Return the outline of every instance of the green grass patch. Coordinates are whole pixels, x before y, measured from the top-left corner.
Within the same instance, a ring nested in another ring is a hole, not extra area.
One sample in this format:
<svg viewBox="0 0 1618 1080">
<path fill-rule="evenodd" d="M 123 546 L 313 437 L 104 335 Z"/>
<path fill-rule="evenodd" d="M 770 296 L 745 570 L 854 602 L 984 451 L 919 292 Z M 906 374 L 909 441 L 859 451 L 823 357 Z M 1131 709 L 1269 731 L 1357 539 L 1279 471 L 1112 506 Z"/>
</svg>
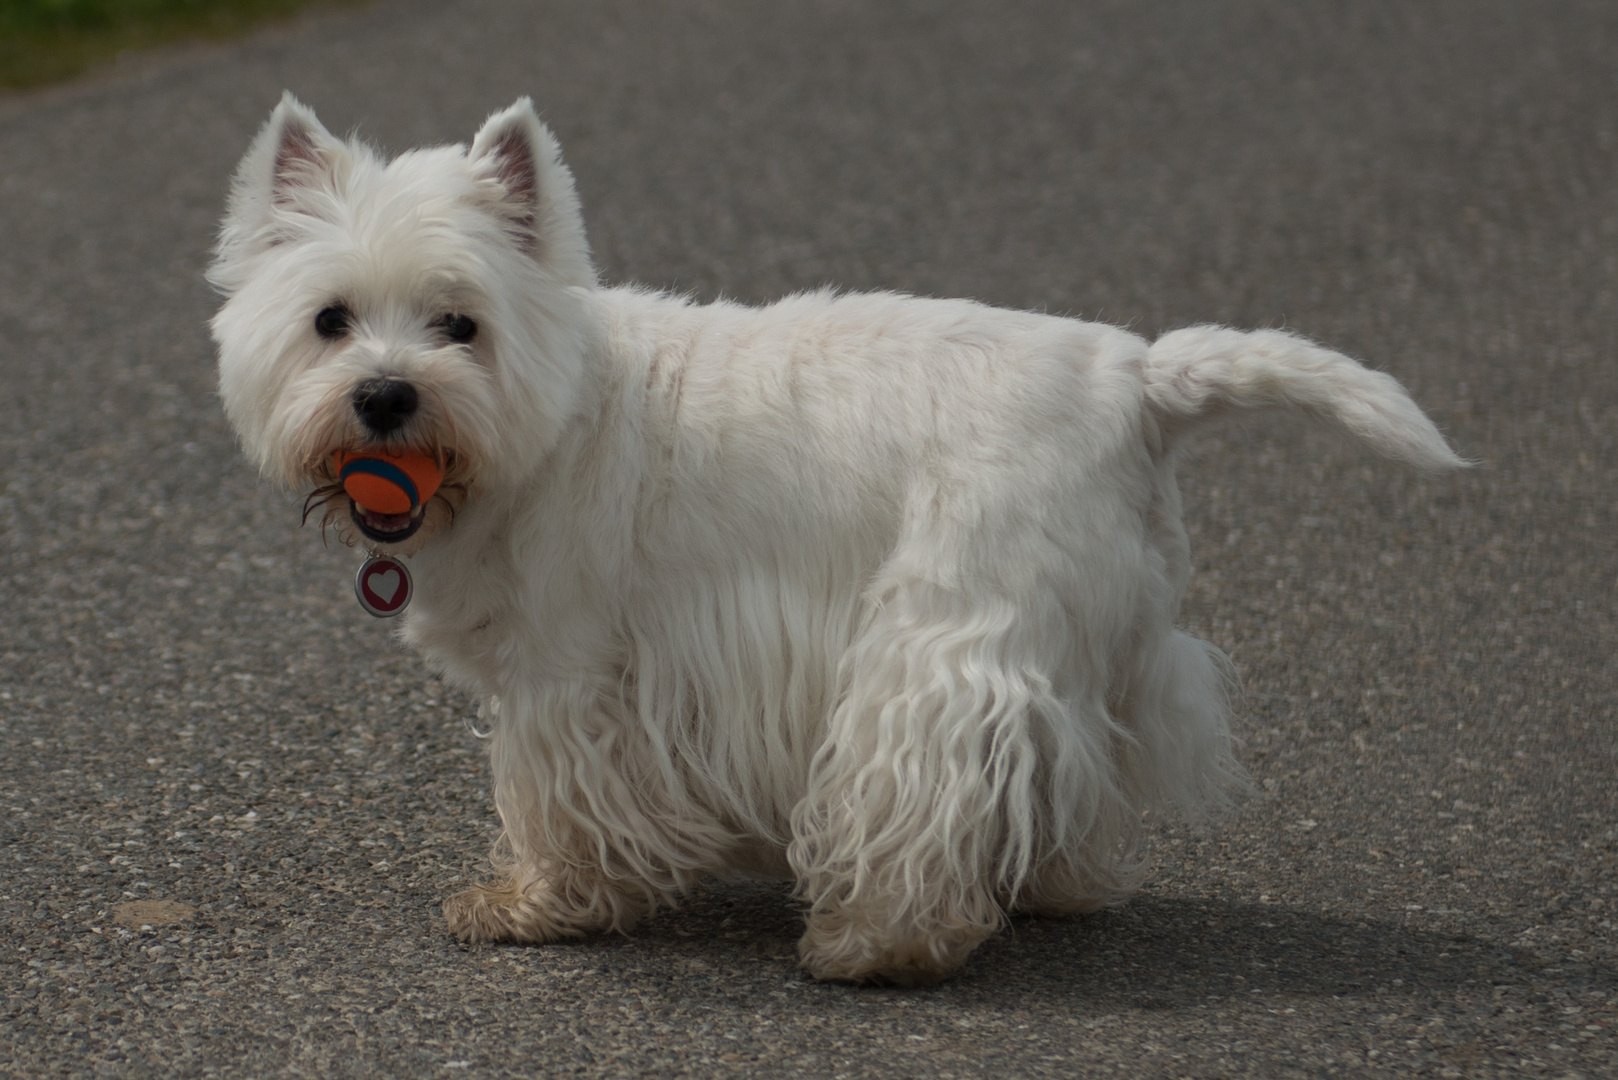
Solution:
<svg viewBox="0 0 1618 1080">
<path fill-rule="evenodd" d="M 187 39 L 227 38 L 263 21 L 284 17 L 323 0 L 0 0 L 0 88 L 21 88 L 69 78 L 124 52 Z"/>
</svg>

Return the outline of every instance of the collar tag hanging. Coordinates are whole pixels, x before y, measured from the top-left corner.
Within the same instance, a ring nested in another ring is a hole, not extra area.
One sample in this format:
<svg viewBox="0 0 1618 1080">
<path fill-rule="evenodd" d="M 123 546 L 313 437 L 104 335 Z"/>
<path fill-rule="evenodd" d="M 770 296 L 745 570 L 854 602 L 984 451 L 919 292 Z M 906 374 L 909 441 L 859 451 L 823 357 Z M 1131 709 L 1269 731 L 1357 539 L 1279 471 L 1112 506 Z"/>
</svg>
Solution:
<svg viewBox="0 0 1618 1080">
<path fill-rule="evenodd" d="M 361 607 L 376 618 L 388 618 L 398 615 L 407 607 L 412 595 L 412 581 L 409 571 L 402 561 L 386 556 L 371 555 L 359 568 L 354 583 L 356 596 Z"/>
</svg>

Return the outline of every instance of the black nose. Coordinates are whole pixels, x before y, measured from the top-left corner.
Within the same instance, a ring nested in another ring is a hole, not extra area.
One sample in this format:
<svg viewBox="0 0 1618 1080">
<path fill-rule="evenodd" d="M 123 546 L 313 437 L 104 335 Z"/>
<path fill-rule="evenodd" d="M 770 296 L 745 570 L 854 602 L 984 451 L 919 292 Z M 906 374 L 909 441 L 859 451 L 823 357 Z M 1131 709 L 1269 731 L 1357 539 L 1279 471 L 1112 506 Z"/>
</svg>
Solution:
<svg viewBox="0 0 1618 1080">
<path fill-rule="evenodd" d="M 402 426 L 416 410 L 418 402 L 417 392 L 412 384 L 402 380 L 384 377 L 366 380 L 356 387 L 352 396 L 353 407 L 366 426 L 376 435 L 385 435 Z"/>
</svg>

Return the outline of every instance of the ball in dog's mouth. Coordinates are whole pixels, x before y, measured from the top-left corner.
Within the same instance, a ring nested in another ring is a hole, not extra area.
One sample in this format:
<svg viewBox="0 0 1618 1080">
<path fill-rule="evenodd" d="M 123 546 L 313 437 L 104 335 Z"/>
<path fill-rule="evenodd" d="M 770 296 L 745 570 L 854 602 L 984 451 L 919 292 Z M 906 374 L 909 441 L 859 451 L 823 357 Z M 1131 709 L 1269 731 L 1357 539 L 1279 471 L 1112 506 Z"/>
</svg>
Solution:
<svg viewBox="0 0 1618 1080">
<path fill-rule="evenodd" d="M 350 497 L 350 515 L 356 526 L 364 536 L 379 543 L 399 543 L 411 537 L 423 524 L 426 514 L 426 506 L 418 506 L 413 511 L 397 514 L 380 513 L 367 508 Z"/>
<path fill-rule="evenodd" d="M 383 450 L 338 450 L 333 453 L 332 464 L 340 486 L 349 497 L 351 518 L 363 536 L 378 543 L 399 543 L 411 537 L 424 522 L 426 505 L 441 485 L 444 473 L 443 464 L 436 455 L 413 449 Z"/>
</svg>

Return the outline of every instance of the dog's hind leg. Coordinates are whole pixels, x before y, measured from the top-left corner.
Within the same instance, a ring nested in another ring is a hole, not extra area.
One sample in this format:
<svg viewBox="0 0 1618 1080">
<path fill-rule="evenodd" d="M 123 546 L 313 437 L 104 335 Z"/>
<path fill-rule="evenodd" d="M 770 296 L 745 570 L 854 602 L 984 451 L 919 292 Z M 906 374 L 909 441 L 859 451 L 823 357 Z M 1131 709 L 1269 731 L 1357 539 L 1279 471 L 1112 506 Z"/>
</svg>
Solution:
<svg viewBox="0 0 1618 1080">
<path fill-rule="evenodd" d="M 1060 917 L 1090 912 L 1125 899 L 1140 885 L 1145 866 L 1138 848 L 1143 812 L 1167 809 L 1196 821 L 1225 804 L 1227 790 L 1240 784 L 1240 772 L 1231 755 L 1227 697 L 1234 680 L 1228 662 L 1216 648 L 1169 627 L 1144 640 L 1111 689 L 1110 723 L 1114 732 L 1108 795 L 1074 818 L 1065 832 L 1050 830 L 1054 841 L 1045 849 L 1008 906 L 1017 913 L 1045 917 Z"/>
<path fill-rule="evenodd" d="M 1024 612 L 1008 599 L 975 598 L 921 582 L 893 587 L 877 602 L 843 664 L 844 695 L 811 770 L 806 796 L 794 815 L 794 839 L 788 853 L 801 895 L 811 906 L 800 949 L 803 964 L 816 978 L 921 985 L 934 982 L 962 964 L 971 950 L 1003 924 L 1006 883 L 1025 874 L 1038 841 L 1037 740 L 1031 731 L 1057 704 L 1032 658 Z"/>
<path fill-rule="evenodd" d="M 1108 905 L 1122 901 L 1139 884 L 1138 861 L 1123 855 L 1098 865 L 1080 849 L 1065 849 L 1047 857 L 1036 866 L 1016 894 L 1009 907 L 1014 913 L 1046 918 L 1060 918 L 1094 912 Z"/>
</svg>

